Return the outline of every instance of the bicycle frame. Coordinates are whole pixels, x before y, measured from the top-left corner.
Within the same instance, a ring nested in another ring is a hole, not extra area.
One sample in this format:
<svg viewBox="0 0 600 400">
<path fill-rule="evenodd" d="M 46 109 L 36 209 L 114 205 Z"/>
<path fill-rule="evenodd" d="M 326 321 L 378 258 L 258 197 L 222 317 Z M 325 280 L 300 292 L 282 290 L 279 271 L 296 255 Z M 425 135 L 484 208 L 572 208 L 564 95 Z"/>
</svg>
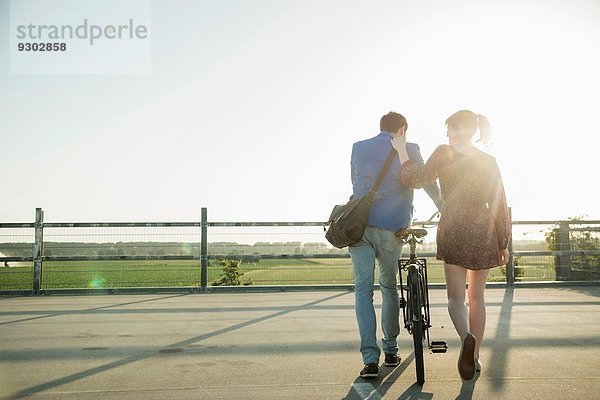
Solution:
<svg viewBox="0 0 600 400">
<path fill-rule="evenodd" d="M 416 254 L 416 245 L 423 243 L 420 239 L 426 236 L 427 232 L 423 224 L 423 229 L 415 228 L 405 228 L 396 232 L 396 236 L 400 238 L 403 244 L 410 244 L 410 254 L 408 259 L 402 258 L 398 260 L 400 288 L 400 297 L 399 301 L 403 312 L 404 328 L 413 336 L 414 355 L 417 383 L 422 386 L 425 381 L 425 373 L 423 343 L 427 337 L 427 347 L 433 352 L 446 352 L 447 346 L 445 340 L 431 341 L 429 331 L 431 327 L 427 269 L 427 260 L 423 258 L 418 258 Z M 407 273 L 406 289 L 402 277 L 403 271 Z M 431 221 L 437 213 L 430 218 Z M 406 290 L 406 298 L 403 293 Z"/>
<path fill-rule="evenodd" d="M 428 347 L 431 347 L 429 332 L 431 326 L 428 287 L 427 264 L 426 258 L 417 258 L 416 253 L 416 243 L 423 243 L 412 235 L 404 241 L 410 245 L 410 254 L 408 259 L 399 259 L 400 300 L 403 313 L 404 326 L 411 335 L 413 332 L 414 321 L 423 321 L 423 328 L 426 335 Z M 409 301 L 413 300 L 408 298 L 410 297 L 409 287 L 412 279 L 418 279 L 421 290 L 421 296 L 422 303 L 418 313 L 413 307 L 410 307 Z M 402 271 L 407 271 L 407 283 L 405 288 L 402 276 Z M 406 289 L 407 295 L 405 299 L 404 292 Z"/>
</svg>

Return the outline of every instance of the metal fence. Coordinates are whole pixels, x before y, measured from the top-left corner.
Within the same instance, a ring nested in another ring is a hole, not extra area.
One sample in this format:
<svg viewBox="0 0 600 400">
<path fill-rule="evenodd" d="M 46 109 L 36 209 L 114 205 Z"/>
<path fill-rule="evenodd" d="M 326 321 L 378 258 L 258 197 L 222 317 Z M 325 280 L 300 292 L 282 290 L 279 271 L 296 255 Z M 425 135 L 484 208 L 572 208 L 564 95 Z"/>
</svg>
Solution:
<svg viewBox="0 0 600 400">
<path fill-rule="evenodd" d="M 0 223 L 0 266 L 0 292 L 24 292 L 37 294 L 65 290 L 113 291 L 131 289 L 207 291 L 222 284 L 232 285 L 222 279 L 226 260 L 238 260 L 241 275 L 234 273 L 238 284 L 250 288 L 298 288 L 353 287 L 352 268 L 347 250 L 335 249 L 324 240 L 323 222 L 208 222 L 207 210 L 202 208 L 200 222 L 100 223 L 44 223 L 43 210 L 37 209 L 35 223 Z M 521 282 L 600 282 L 600 221 L 512 221 L 511 257 L 507 266 L 492 269 L 488 281 L 510 284 Z M 420 255 L 428 258 L 428 276 L 432 284 L 444 282 L 443 263 L 435 258 L 435 226 L 418 250 Z"/>
</svg>

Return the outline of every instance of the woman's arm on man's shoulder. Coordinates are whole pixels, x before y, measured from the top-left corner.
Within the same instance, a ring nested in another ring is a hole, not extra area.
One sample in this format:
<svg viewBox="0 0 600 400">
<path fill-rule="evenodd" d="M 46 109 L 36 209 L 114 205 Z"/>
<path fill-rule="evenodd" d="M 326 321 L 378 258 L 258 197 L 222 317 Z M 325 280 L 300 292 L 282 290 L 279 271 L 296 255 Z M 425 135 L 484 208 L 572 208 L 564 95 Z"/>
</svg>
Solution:
<svg viewBox="0 0 600 400">
<path fill-rule="evenodd" d="M 410 158 L 403 162 L 401 169 L 401 180 L 404 185 L 413 188 L 421 188 L 433 184 L 439 176 L 440 169 L 443 158 L 443 153 L 442 146 L 439 146 L 430 157 L 426 163 L 424 163 L 418 147 L 416 144 L 407 143 L 406 148 L 406 153 Z M 402 149 L 399 149 L 399 155 L 401 163 L 403 160 Z M 434 199 L 435 204 L 439 206 L 441 205 Z M 398 150 L 399 147 L 393 146 Z"/>
</svg>

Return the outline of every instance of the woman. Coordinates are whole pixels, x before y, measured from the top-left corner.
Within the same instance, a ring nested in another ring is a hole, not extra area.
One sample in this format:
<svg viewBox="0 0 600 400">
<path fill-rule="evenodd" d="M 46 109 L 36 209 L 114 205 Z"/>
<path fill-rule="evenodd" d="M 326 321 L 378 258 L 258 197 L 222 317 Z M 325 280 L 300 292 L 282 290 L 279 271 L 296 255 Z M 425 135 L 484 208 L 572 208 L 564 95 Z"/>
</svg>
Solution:
<svg viewBox="0 0 600 400">
<path fill-rule="evenodd" d="M 472 379 L 476 371 L 480 371 L 479 352 L 485 329 L 486 314 L 484 292 L 489 269 L 506 264 L 508 259 L 508 246 L 510 231 L 508 211 L 501 177 L 495 158 L 476 148 L 472 142 L 472 138 L 479 127 L 481 141 L 489 140 L 490 126 L 487 118 L 467 110 L 460 110 L 446 120 L 449 145 L 439 145 L 424 166 L 410 160 L 406 150 L 406 143 L 404 137 L 396 137 L 391 141 L 402 163 L 401 174 L 402 183 L 413 188 L 419 188 L 439 178 L 444 203 L 437 233 L 437 258 L 444 261 L 448 300 L 448 310 L 456 330 L 463 342 L 458 362 L 459 375 L 466 380 Z M 465 287 L 468 276 L 469 310 L 465 305 Z"/>
</svg>

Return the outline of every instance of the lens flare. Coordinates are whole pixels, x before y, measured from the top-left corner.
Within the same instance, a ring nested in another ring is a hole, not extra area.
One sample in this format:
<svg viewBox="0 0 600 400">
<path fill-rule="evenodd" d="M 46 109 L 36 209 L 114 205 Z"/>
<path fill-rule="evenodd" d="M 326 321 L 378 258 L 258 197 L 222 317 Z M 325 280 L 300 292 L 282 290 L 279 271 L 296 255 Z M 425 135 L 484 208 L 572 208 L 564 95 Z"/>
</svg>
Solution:
<svg viewBox="0 0 600 400">
<path fill-rule="evenodd" d="M 91 281 L 89 282 L 88 287 L 91 288 L 100 288 L 104 287 L 105 279 L 100 277 L 96 277 Z"/>
<path fill-rule="evenodd" d="M 180 251 L 182 255 L 188 255 L 192 254 L 192 247 L 190 243 L 182 243 L 181 246 Z"/>
</svg>

